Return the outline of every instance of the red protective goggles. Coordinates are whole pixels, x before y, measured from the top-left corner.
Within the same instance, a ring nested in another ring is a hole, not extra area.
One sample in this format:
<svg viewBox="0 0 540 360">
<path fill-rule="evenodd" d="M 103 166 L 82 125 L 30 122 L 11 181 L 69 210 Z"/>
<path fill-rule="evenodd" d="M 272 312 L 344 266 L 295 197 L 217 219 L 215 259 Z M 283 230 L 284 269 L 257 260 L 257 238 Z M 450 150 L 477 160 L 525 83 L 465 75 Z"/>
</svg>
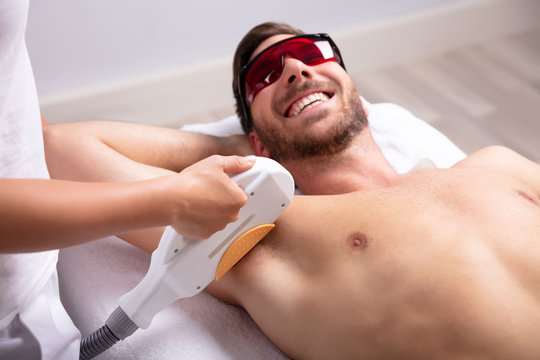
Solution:
<svg viewBox="0 0 540 360">
<path fill-rule="evenodd" d="M 263 89 L 278 80 L 282 72 L 285 57 L 287 56 L 301 61 L 305 64 L 311 66 L 330 61 L 335 61 L 345 68 L 338 48 L 329 36 L 323 33 L 311 34 L 297 36 L 285 39 L 272 45 L 264 50 L 246 64 L 239 72 L 239 87 L 242 100 L 251 103 L 256 95 Z"/>
</svg>

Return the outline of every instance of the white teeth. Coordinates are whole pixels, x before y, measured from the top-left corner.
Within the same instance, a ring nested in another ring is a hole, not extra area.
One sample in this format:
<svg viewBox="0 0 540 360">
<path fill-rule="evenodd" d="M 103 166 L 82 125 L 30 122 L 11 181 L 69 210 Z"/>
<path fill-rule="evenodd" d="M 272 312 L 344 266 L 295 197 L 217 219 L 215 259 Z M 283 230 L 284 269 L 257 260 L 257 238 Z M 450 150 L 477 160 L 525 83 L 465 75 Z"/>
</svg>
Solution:
<svg viewBox="0 0 540 360">
<path fill-rule="evenodd" d="M 322 93 L 313 93 L 299 100 L 295 103 L 291 112 L 291 116 L 296 116 L 303 111 L 308 109 L 318 104 L 323 103 L 329 100 L 329 98 L 326 94 Z"/>
</svg>

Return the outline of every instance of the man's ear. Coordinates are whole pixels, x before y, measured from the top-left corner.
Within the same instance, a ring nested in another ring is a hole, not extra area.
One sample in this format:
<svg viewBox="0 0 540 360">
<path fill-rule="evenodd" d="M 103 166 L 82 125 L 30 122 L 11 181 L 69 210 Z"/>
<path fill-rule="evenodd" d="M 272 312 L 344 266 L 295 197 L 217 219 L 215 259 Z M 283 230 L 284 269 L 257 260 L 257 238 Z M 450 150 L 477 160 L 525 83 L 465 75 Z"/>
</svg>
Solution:
<svg viewBox="0 0 540 360">
<path fill-rule="evenodd" d="M 249 137 L 250 143 L 255 152 L 255 155 L 259 156 L 264 157 L 270 158 L 270 154 L 268 150 L 264 144 L 261 141 L 256 131 L 257 130 L 253 130 L 249 133 Z"/>
</svg>

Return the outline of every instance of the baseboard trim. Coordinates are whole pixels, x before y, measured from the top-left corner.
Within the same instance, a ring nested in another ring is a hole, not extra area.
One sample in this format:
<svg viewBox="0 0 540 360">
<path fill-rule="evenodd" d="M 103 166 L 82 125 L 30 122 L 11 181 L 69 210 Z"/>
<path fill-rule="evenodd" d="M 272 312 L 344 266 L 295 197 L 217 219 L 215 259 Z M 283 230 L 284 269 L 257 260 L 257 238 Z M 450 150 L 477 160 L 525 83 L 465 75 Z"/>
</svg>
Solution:
<svg viewBox="0 0 540 360">
<path fill-rule="evenodd" d="M 231 88 L 231 56 L 208 62 L 175 68 L 119 81 L 41 96 L 40 103 L 44 117 L 53 123 L 58 123 L 82 120 L 101 119 L 142 122 L 175 127 L 188 122 L 214 121 L 234 112 Z M 332 36 L 340 46 L 349 71 L 355 73 L 371 71 L 414 59 L 433 55 L 472 44 L 538 27 L 538 15 L 540 11 L 540 2 L 535 0 L 470 0 L 456 2 L 353 27 L 344 28 L 332 32 Z"/>
</svg>

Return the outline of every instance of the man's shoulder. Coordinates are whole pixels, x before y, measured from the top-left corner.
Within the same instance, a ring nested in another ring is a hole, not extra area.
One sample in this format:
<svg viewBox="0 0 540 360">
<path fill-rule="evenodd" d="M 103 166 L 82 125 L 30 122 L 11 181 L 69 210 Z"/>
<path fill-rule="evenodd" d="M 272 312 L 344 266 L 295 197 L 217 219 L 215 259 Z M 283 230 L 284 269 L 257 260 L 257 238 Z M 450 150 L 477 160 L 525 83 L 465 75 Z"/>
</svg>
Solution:
<svg viewBox="0 0 540 360">
<path fill-rule="evenodd" d="M 476 151 L 461 161 L 456 164 L 456 166 L 464 166 L 477 165 L 488 166 L 495 165 L 499 166 L 503 163 L 516 161 L 518 159 L 523 157 L 518 153 L 504 146 L 495 145 L 493 146 L 489 146 Z"/>
<path fill-rule="evenodd" d="M 455 165 L 457 167 L 471 166 L 489 168 L 504 173 L 509 173 L 521 177 L 529 177 L 533 174 L 540 174 L 540 166 L 532 161 L 521 155 L 515 151 L 504 146 L 500 146 L 489 146 L 477 151 Z"/>
<path fill-rule="evenodd" d="M 491 146 L 485 147 L 475 152 L 470 156 L 487 157 L 494 157 L 511 158 L 522 157 L 518 153 L 511 149 L 507 147 L 499 145 L 495 145 Z"/>
</svg>

